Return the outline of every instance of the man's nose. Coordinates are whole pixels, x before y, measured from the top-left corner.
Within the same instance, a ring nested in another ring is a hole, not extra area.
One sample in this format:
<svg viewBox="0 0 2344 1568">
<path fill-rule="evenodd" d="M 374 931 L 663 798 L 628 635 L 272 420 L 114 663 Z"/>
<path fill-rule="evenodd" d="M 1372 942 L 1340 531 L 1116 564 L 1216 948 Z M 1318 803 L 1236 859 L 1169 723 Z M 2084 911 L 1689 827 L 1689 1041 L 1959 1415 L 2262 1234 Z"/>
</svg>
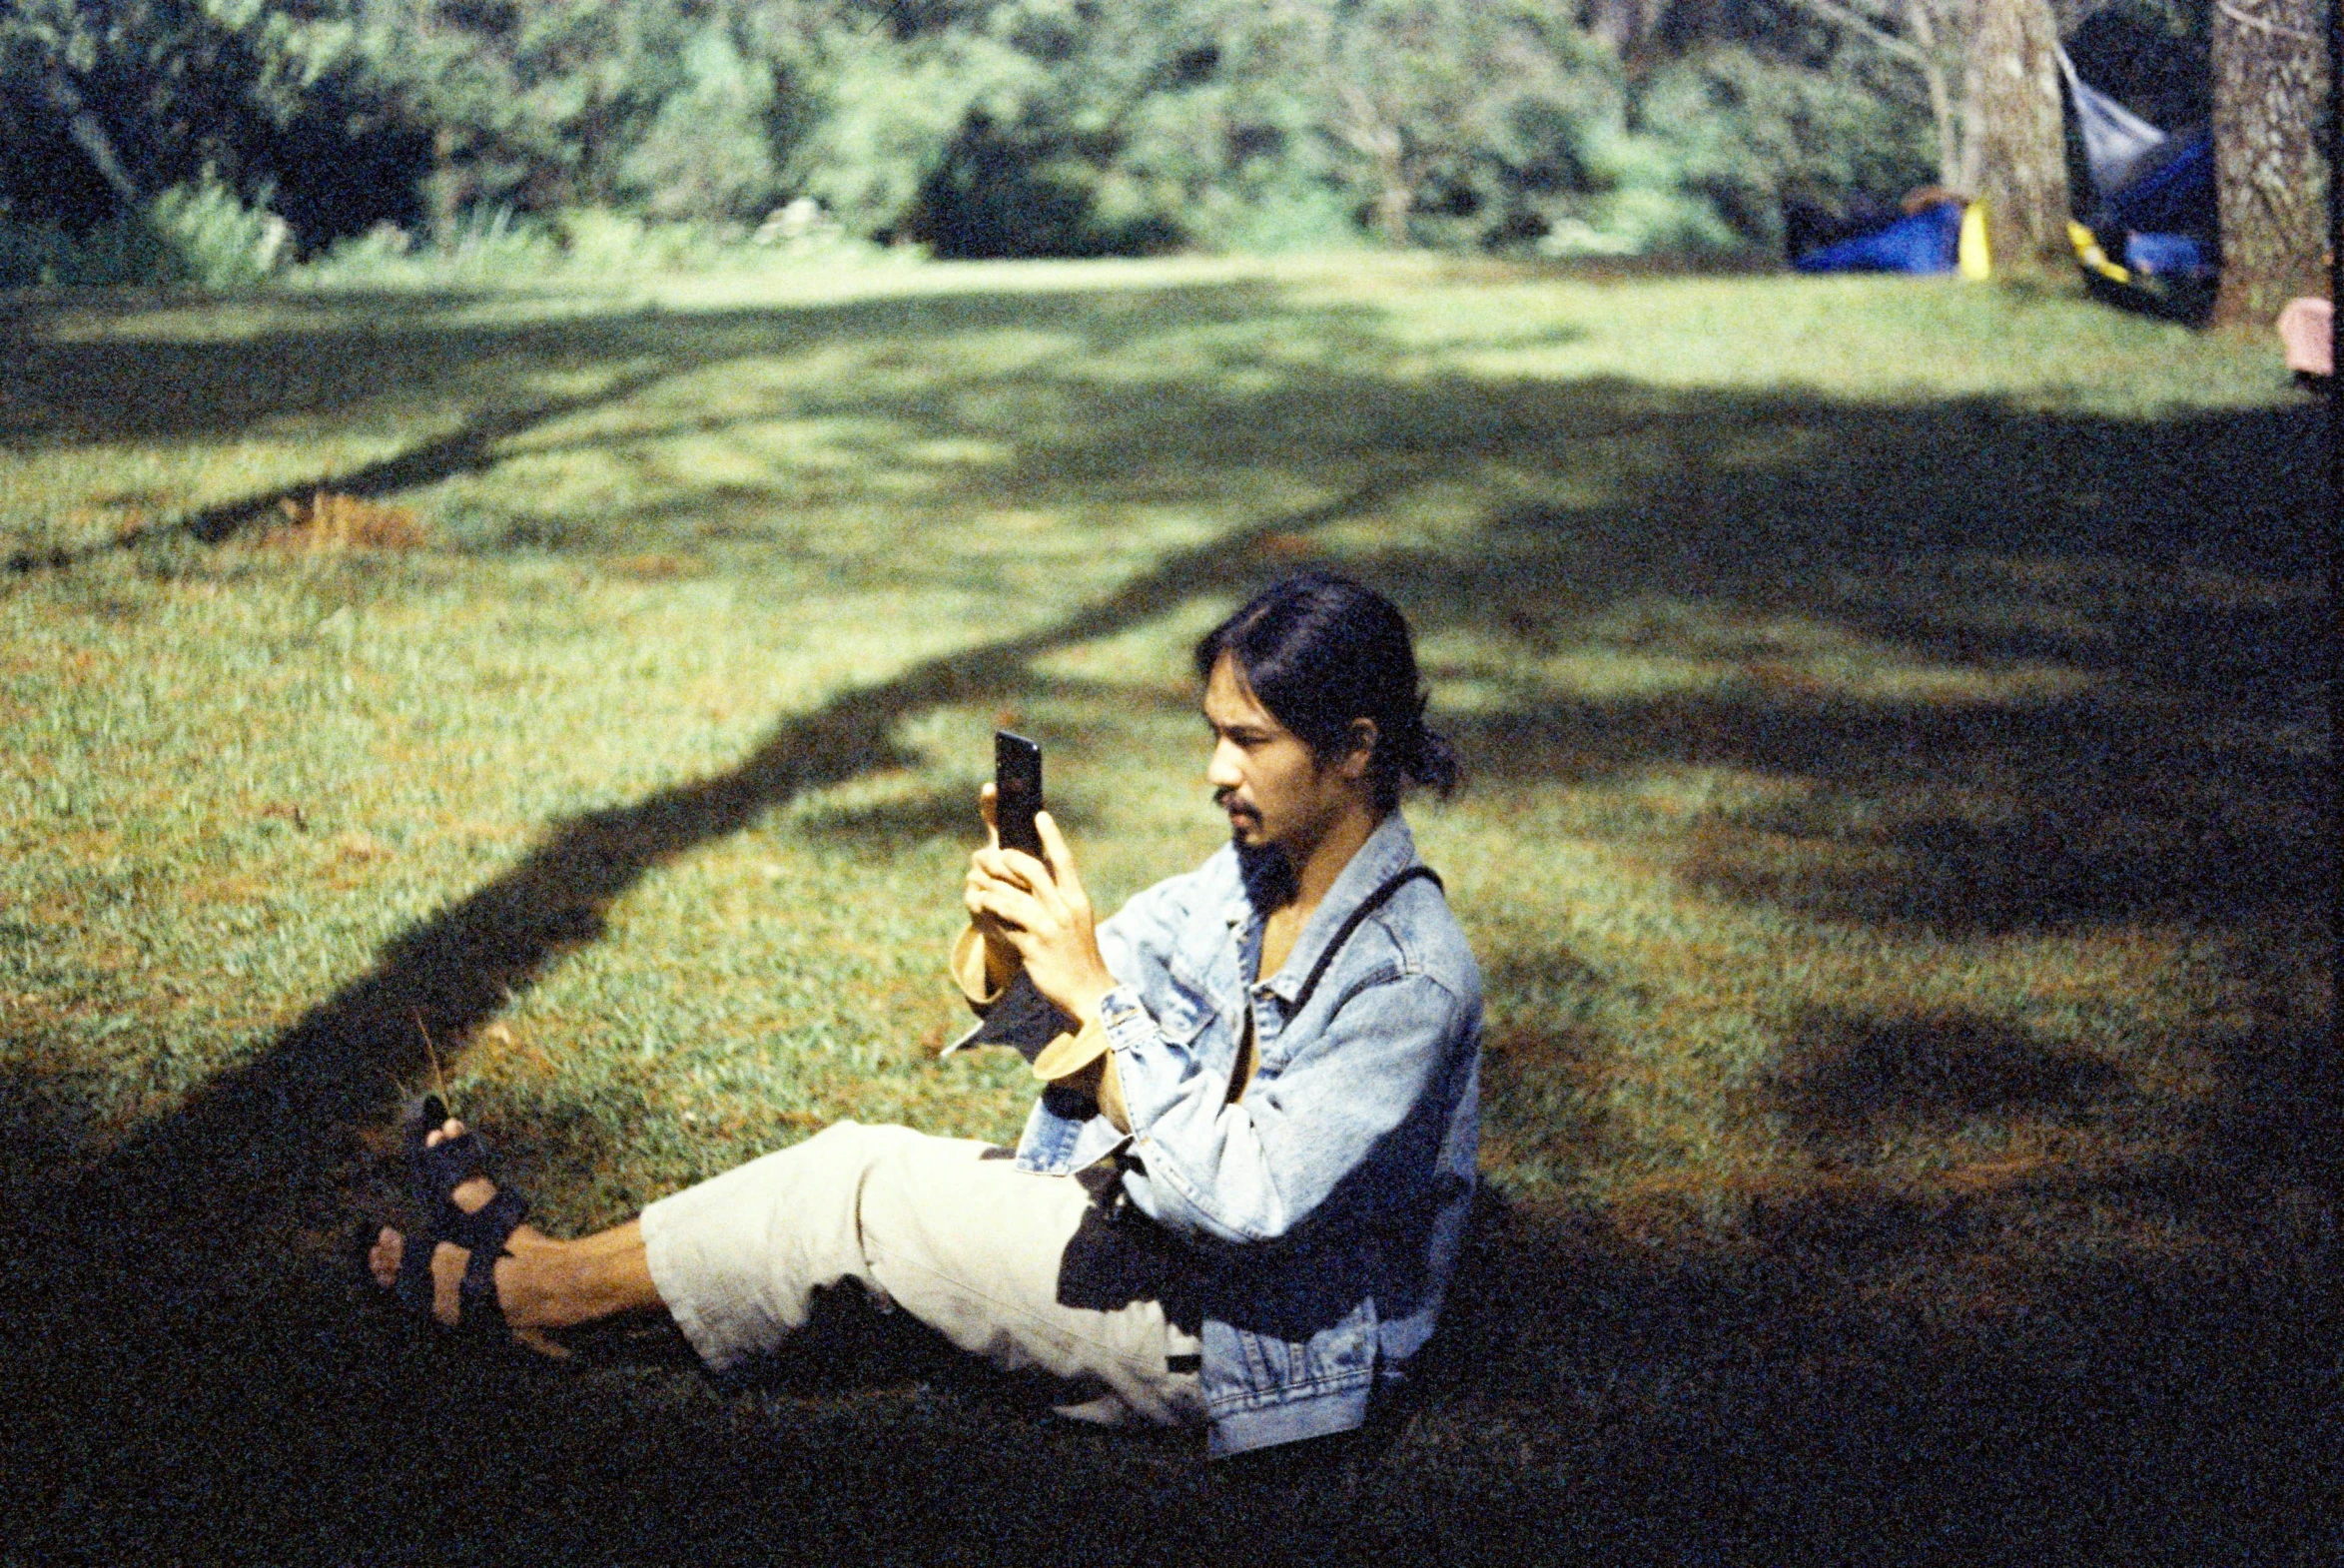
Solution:
<svg viewBox="0 0 2344 1568">
<path fill-rule="evenodd" d="M 1205 774 L 1205 781 L 1215 789 L 1236 787 L 1243 782 L 1242 772 L 1237 763 L 1237 749 L 1231 742 L 1221 741 L 1216 743 L 1210 756 Z"/>
</svg>

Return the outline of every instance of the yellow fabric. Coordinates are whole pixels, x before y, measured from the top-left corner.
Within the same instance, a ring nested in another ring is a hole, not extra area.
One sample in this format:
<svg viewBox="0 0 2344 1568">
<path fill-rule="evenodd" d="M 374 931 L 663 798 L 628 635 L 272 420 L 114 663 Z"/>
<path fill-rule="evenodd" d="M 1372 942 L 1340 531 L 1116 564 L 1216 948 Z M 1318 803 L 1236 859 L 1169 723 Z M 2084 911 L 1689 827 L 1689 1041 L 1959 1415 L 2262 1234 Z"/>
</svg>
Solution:
<svg viewBox="0 0 2344 1568">
<path fill-rule="evenodd" d="M 1085 1071 L 1109 1052 L 1110 1042 L 1103 1022 L 1095 1017 L 1076 1033 L 1061 1033 L 1048 1044 L 1031 1064 L 1034 1077 L 1044 1083 L 1058 1082 Z M 947 965 L 958 989 L 981 1011 L 1000 999 L 1000 988 L 989 988 L 984 941 L 974 925 L 966 926 L 956 939 Z M 1121 1130 L 1129 1131 L 1118 1082 L 1111 1064 L 1099 1087 L 1100 1107 Z M 1250 1076 L 1250 1052 L 1242 1072 Z"/>
<path fill-rule="evenodd" d="M 981 934 L 973 924 L 963 928 L 953 945 L 948 963 L 949 970 L 956 984 L 970 1002 L 982 1010 L 997 1001 L 1001 993 L 998 988 L 989 988 L 988 981 L 985 945 Z"/>
<path fill-rule="evenodd" d="M 1030 1065 L 1033 1075 L 1038 1081 L 1055 1082 L 1068 1078 L 1088 1068 L 1110 1049 L 1110 1041 L 1103 1022 L 1095 1018 L 1085 1024 L 1077 1034 L 1061 1033 L 1050 1042 Z"/>
<path fill-rule="evenodd" d="M 1986 204 L 1981 200 L 1969 202 L 1964 211 L 1957 244 L 1957 267 L 1961 276 L 1968 281 L 1986 281 L 1990 276 L 1990 260 L 1986 219 Z"/>
<path fill-rule="evenodd" d="M 2080 264 L 2089 270 L 2120 284 L 2129 283 L 2129 273 L 2127 269 L 2108 260 L 2091 230 L 2077 222 L 2070 220 L 2066 226 L 2068 237 Z"/>
</svg>

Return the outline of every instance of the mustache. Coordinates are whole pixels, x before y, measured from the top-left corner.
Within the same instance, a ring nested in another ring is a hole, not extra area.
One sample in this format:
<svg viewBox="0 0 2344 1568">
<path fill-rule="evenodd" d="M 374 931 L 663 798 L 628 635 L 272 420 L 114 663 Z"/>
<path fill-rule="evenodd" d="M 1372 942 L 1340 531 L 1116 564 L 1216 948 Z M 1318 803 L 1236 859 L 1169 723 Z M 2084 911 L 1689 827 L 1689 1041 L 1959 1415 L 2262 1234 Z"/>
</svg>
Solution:
<svg viewBox="0 0 2344 1568">
<path fill-rule="evenodd" d="M 1216 789 L 1213 794 L 1213 801 L 1216 807 L 1225 811 L 1233 809 L 1247 816 L 1258 818 L 1258 812 L 1253 808 L 1241 802 L 1235 802 L 1235 787 L 1225 786 Z"/>
</svg>

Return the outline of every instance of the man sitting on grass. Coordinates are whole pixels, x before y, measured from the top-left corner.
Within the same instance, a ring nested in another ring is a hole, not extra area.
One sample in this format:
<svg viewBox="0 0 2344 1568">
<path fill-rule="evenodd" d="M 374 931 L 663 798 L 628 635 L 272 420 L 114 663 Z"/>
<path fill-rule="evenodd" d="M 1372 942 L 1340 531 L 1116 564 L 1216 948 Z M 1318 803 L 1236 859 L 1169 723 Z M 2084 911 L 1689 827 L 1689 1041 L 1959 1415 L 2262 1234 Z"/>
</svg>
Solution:
<svg viewBox="0 0 2344 1568">
<path fill-rule="evenodd" d="M 519 1224 L 523 1206 L 487 1180 L 477 1140 L 435 1110 L 409 1126 L 409 1146 L 432 1221 L 415 1243 L 385 1227 L 370 1254 L 376 1281 L 444 1324 L 500 1318 L 521 1341 L 552 1351 L 544 1332 L 631 1310 L 666 1310 L 708 1366 L 723 1370 L 776 1346 L 807 1321 L 816 1292 L 852 1280 L 1000 1368 L 1061 1378 L 1060 1413 L 1096 1422 L 1206 1426 L 1214 1456 L 1357 1428 L 1429 1337 L 1457 1258 L 1476 1175 L 1480 990 L 1475 963 L 1396 806 L 1406 784 L 1455 787 L 1454 754 L 1427 729 L 1409 628 L 1386 598 L 1345 578 L 1309 572 L 1271 586 L 1206 636 L 1194 651 L 1213 743 L 1206 775 L 1233 839 L 1195 871 L 1155 885 L 1096 927 L 1069 845 L 1046 813 L 1039 820 L 1046 860 L 1001 848 L 991 785 L 980 796 L 989 836 L 965 879 L 971 925 L 954 949 L 953 972 L 981 1014 L 1012 993 L 1043 1026 L 1024 1040 L 1044 1088 L 1017 1151 L 849 1122 L 650 1205 L 635 1222 L 569 1242 Z"/>
</svg>

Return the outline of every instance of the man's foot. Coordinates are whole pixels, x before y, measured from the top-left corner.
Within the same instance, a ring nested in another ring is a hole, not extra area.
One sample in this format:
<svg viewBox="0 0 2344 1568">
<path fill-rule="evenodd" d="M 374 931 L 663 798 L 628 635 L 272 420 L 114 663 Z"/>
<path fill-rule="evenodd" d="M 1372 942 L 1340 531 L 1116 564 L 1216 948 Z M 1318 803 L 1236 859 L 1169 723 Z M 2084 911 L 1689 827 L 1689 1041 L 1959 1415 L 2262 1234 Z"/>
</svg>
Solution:
<svg viewBox="0 0 2344 1568">
<path fill-rule="evenodd" d="M 524 1222 L 513 1229 L 506 1243 L 506 1253 L 492 1265 L 497 1303 L 516 1342 L 558 1359 L 569 1355 L 569 1350 L 546 1336 L 543 1323 L 534 1320 L 525 1298 L 531 1293 L 521 1287 L 525 1255 L 540 1248 L 553 1248 L 559 1244 Z M 461 1320 L 462 1302 L 460 1284 L 470 1255 L 464 1248 L 442 1239 L 429 1258 L 433 1286 L 432 1315 L 443 1327 L 455 1328 Z M 378 1285 L 387 1290 L 396 1288 L 407 1239 L 395 1228 L 384 1226 L 369 1253 L 369 1270 Z M 477 1212 L 495 1196 L 497 1188 L 485 1176 L 473 1176 L 455 1186 L 449 1196 L 456 1207 L 466 1213 Z M 463 1135 L 463 1125 L 451 1119 L 425 1137 L 425 1146 L 433 1148 Z"/>
</svg>

